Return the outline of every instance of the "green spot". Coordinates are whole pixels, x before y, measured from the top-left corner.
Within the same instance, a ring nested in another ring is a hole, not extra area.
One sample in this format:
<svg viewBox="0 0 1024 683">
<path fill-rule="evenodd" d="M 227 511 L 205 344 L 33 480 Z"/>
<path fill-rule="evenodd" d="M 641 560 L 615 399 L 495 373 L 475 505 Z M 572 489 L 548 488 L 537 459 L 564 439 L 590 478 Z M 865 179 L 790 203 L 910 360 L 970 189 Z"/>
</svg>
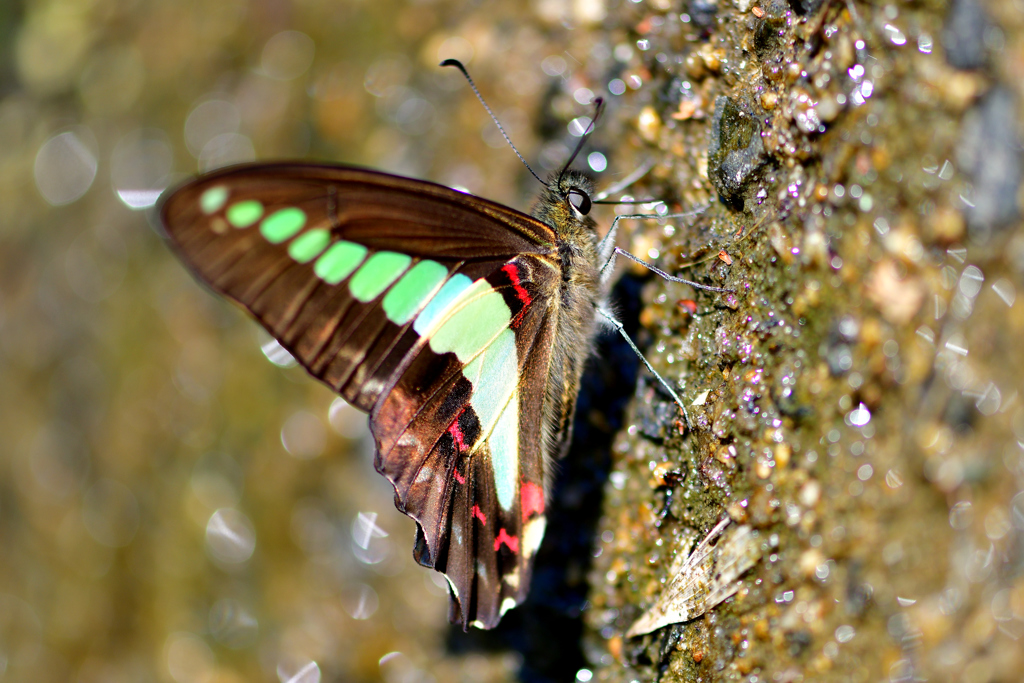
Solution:
<svg viewBox="0 0 1024 683">
<path fill-rule="evenodd" d="M 289 245 L 288 252 L 291 257 L 300 263 L 306 263 L 312 260 L 322 253 L 330 242 L 330 234 L 328 230 L 324 229 L 314 229 L 308 231 L 297 238 Z"/>
<path fill-rule="evenodd" d="M 383 309 L 389 320 L 398 325 L 403 325 L 409 321 L 426 300 L 432 296 L 437 288 L 446 278 L 448 274 L 447 268 L 439 263 L 429 260 L 424 260 L 419 262 L 403 276 L 389 291 L 382 302 Z"/>
<path fill-rule="evenodd" d="M 411 257 L 407 255 L 388 251 L 380 251 L 371 256 L 360 268 L 355 274 L 349 284 L 349 288 L 354 298 L 364 303 L 373 300 L 392 284 L 408 267 L 411 262 Z"/>
<path fill-rule="evenodd" d="M 210 215 L 220 210 L 226 202 L 228 197 L 228 189 L 224 186 L 216 186 L 208 189 L 203 192 L 200 198 L 200 206 L 204 214 Z"/>
<path fill-rule="evenodd" d="M 228 222 L 236 228 L 246 228 L 256 223 L 263 214 L 263 206 L 258 200 L 245 200 L 231 205 L 227 210 L 226 215 Z"/>
<path fill-rule="evenodd" d="M 314 266 L 314 273 L 327 284 L 335 285 L 347 278 L 361 264 L 367 253 L 367 248 L 354 242 L 340 241 L 330 247 L 316 262 Z"/>
<path fill-rule="evenodd" d="M 416 318 L 412 328 L 420 335 L 424 336 L 429 335 L 436 324 L 442 321 L 464 292 L 471 287 L 473 283 L 471 279 L 462 273 L 456 273 L 446 282 Z"/>
<path fill-rule="evenodd" d="M 473 386 L 471 402 L 480 424 L 482 433 L 486 434 L 494 424 L 502 410 L 506 410 L 510 397 L 518 385 L 519 375 L 514 331 L 506 328 L 490 341 L 485 348 L 463 367 L 462 374 Z"/>
<path fill-rule="evenodd" d="M 484 348 L 503 330 L 510 325 L 511 313 L 501 294 L 494 291 L 486 281 L 481 279 L 463 293 L 457 302 L 458 307 L 430 336 L 430 347 L 437 353 L 454 352 L 461 362 L 466 362 Z"/>
<path fill-rule="evenodd" d="M 278 244 L 288 240 L 299 232 L 305 224 L 307 215 L 300 209 L 292 207 L 276 211 L 261 222 L 260 233 L 271 243 Z"/>
</svg>

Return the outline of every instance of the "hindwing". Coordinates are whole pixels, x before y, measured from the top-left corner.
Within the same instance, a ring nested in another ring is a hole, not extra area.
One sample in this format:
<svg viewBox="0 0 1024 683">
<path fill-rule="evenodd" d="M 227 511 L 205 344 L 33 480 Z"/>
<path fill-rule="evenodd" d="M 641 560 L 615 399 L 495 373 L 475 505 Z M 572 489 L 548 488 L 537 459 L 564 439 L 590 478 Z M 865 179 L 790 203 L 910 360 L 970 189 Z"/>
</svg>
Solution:
<svg viewBox="0 0 1024 683">
<path fill-rule="evenodd" d="M 484 282 L 467 289 L 465 296 L 450 306 L 450 316 L 441 322 L 429 339 L 430 353 L 420 353 L 373 411 L 371 424 L 377 443 L 377 467 L 396 487 L 396 506 L 418 522 L 417 560 L 446 574 L 452 590 L 450 620 L 489 628 L 497 624 L 503 613 L 526 598 L 533 558 L 545 530 L 546 435 L 543 414 L 545 385 L 549 370 L 555 325 L 547 281 L 558 276 L 555 268 L 539 259 L 521 256 L 507 263 Z M 477 327 L 472 334 L 452 340 L 451 336 L 469 320 Z"/>
</svg>

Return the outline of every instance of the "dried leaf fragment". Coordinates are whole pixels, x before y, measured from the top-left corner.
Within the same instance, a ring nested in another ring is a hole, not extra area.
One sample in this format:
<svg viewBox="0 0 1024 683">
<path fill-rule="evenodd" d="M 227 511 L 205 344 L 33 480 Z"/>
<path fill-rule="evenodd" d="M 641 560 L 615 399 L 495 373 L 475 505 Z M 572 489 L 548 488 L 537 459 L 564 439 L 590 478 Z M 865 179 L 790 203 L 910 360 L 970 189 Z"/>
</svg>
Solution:
<svg viewBox="0 0 1024 683">
<path fill-rule="evenodd" d="M 628 638 L 652 632 L 666 625 L 688 621 L 700 616 L 736 593 L 741 586 L 737 579 L 757 562 L 761 555 L 760 544 L 750 525 L 736 526 L 723 535 L 732 520 L 728 516 L 714 527 L 676 571 L 653 607 L 637 620 L 626 633 Z"/>
</svg>

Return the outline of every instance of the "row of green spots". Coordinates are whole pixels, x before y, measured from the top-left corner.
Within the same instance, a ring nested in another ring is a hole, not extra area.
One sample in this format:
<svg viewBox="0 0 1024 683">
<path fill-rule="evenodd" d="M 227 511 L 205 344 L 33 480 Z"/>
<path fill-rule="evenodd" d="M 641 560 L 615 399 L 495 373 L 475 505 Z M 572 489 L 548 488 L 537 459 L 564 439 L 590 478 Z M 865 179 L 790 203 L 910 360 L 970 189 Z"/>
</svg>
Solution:
<svg viewBox="0 0 1024 683">
<path fill-rule="evenodd" d="M 227 208 L 226 217 L 230 224 L 239 229 L 249 227 L 260 221 L 260 233 L 271 244 L 282 244 L 295 238 L 288 246 L 288 255 L 298 263 L 307 263 L 315 260 L 313 273 L 327 284 L 336 285 L 351 276 L 349 289 L 353 297 L 364 303 L 374 300 L 395 283 L 382 302 L 383 309 L 389 320 L 399 325 L 405 325 L 426 302 L 434 297 L 438 288 L 448 277 L 448 268 L 434 261 L 422 260 L 410 270 L 411 256 L 384 250 L 367 258 L 368 251 L 365 246 L 343 240 L 331 244 L 330 230 L 320 228 L 313 229 L 299 235 L 308 220 L 305 212 L 297 207 L 282 208 L 264 218 L 264 206 L 256 199 L 238 201 Z M 205 190 L 200 198 L 201 210 L 207 214 L 217 213 L 227 203 L 228 189 L 220 185 Z"/>
</svg>

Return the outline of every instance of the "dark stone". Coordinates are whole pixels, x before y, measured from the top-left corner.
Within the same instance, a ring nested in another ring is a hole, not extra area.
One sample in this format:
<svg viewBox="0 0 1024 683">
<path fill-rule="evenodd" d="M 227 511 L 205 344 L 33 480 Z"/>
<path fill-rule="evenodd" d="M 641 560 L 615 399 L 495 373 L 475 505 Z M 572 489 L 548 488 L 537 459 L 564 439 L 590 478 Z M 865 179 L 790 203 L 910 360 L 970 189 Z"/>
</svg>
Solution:
<svg viewBox="0 0 1024 683">
<path fill-rule="evenodd" d="M 813 637 L 811 633 L 805 630 L 800 630 L 792 632 L 786 633 L 785 638 L 789 647 L 789 652 L 792 657 L 796 658 L 802 655 L 814 641 Z"/>
<path fill-rule="evenodd" d="M 1019 216 L 1017 191 L 1022 179 L 1022 149 L 1016 133 L 1018 108 L 1013 95 L 1008 89 L 997 87 L 988 93 L 965 117 L 957 153 L 958 164 L 973 184 L 973 205 L 965 210 L 968 227 L 974 240 L 985 241 L 994 231 L 1014 225 Z"/>
<path fill-rule="evenodd" d="M 856 320 L 848 315 L 832 323 L 825 343 L 820 347 L 820 352 L 826 361 L 832 376 L 837 377 L 844 375 L 852 368 L 854 360 L 854 351 L 859 335 L 859 326 Z"/>
<path fill-rule="evenodd" d="M 717 2 L 714 0 L 689 0 L 688 7 L 688 13 L 694 26 L 705 32 L 709 31 L 715 27 L 717 18 Z"/>
<path fill-rule="evenodd" d="M 637 404 L 636 417 L 641 434 L 649 440 L 660 443 L 666 439 L 674 427 L 674 422 L 678 413 L 678 408 L 672 400 L 661 401 L 660 394 L 656 400 L 649 403 L 641 401 Z"/>
<path fill-rule="evenodd" d="M 790 0 L 790 4 L 796 12 L 802 15 L 807 15 L 816 12 L 821 6 L 824 0 Z"/>
<path fill-rule="evenodd" d="M 710 178 L 723 202 L 738 209 L 743 207 L 744 191 L 760 167 L 766 163 L 767 157 L 760 135 L 760 127 L 756 118 L 738 107 L 731 99 L 720 95 L 716 100 L 708 151 L 709 171 Z"/>
<path fill-rule="evenodd" d="M 793 11 L 787 0 L 760 0 L 760 6 L 763 11 L 761 18 L 755 20 L 754 35 L 754 45 L 755 53 L 763 62 L 773 53 L 779 51 L 787 42 L 785 37 Z"/>
<path fill-rule="evenodd" d="M 976 69 L 986 65 L 985 31 L 990 27 L 990 21 L 978 0 L 952 0 L 948 7 L 941 36 L 947 62 L 953 67 L 963 69 Z"/>
<path fill-rule="evenodd" d="M 765 60 L 769 55 L 777 50 L 782 39 L 785 27 L 785 22 L 775 19 L 769 17 L 765 17 L 757 22 L 754 34 L 754 45 L 755 53 L 760 60 Z"/>
</svg>

